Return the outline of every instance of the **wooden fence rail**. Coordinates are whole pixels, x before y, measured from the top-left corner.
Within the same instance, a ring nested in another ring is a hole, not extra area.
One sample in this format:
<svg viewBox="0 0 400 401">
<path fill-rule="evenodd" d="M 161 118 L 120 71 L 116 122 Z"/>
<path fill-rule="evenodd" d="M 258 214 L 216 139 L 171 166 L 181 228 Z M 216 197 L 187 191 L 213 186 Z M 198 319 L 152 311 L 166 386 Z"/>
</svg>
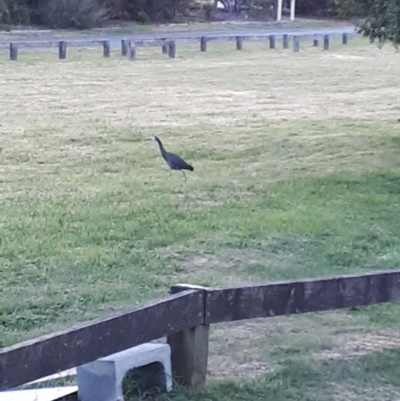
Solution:
<svg viewBox="0 0 400 401">
<path fill-rule="evenodd" d="M 71 329 L 58 332 L 8 347 L 0 349 L 0 390 L 6 390 L 26 383 L 97 359 L 143 343 L 167 336 L 172 352 L 172 365 L 175 378 L 189 386 L 196 387 L 205 385 L 207 366 L 209 325 L 216 323 L 300 313 L 313 312 L 391 302 L 400 301 L 400 270 L 391 270 L 364 274 L 281 282 L 264 285 L 214 289 L 181 284 L 173 287 L 169 295 L 163 299 L 143 306 L 78 325 Z"/>
</svg>

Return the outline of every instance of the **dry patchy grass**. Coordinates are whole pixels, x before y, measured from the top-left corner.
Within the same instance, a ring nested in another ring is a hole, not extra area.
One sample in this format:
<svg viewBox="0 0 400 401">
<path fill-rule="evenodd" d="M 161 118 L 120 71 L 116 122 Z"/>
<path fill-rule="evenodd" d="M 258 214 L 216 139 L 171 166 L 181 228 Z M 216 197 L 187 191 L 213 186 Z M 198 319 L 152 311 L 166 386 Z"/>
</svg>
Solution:
<svg viewBox="0 0 400 401">
<path fill-rule="evenodd" d="M 397 92 L 400 84 L 398 57 L 389 47 L 381 51 L 359 39 L 346 48 L 335 42 L 328 53 L 303 42 L 300 54 L 281 50 L 269 51 L 266 44 L 245 42 L 243 52 L 234 51 L 232 42 L 209 44 L 208 53 L 200 53 L 195 45 L 179 45 L 176 60 L 166 59 L 158 49 L 139 49 L 137 62 L 121 58 L 115 50 L 110 59 L 103 59 L 99 50 L 69 50 L 67 61 L 58 61 L 55 51 L 21 52 L 18 63 L 9 62 L 4 54 L 0 55 L 0 204 L 0 274 L 3 285 L 0 291 L 0 342 L 4 345 L 164 293 L 170 284 L 181 281 L 210 285 L 227 285 L 395 267 L 400 261 L 400 195 L 398 121 L 399 109 Z M 340 393 L 354 392 L 354 384 L 370 377 L 367 371 L 358 377 L 358 364 L 375 367 L 394 356 L 384 354 L 383 359 L 361 359 L 398 346 L 398 306 L 379 306 L 356 312 L 320 314 L 216 326 L 212 333 L 210 377 L 259 377 L 260 373 L 268 376 L 263 394 L 280 394 L 281 399 L 297 399 L 273 386 L 286 383 L 309 400 L 327 389 L 321 385 L 313 394 L 299 387 L 301 380 L 313 387 L 317 376 L 307 363 L 321 367 L 320 379 L 334 382 Z M 179 153 L 196 167 L 185 183 L 177 172 L 167 181 L 168 170 L 155 147 L 143 140 L 157 133 L 169 150 Z M 339 369 L 351 369 L 351 380 L 340 386 Z M 397 391 L 391 381 L 387 387 L 377 383 L 378 390 Z M 226 397 L 241 391 L 234 387 L 225 388 Z M 331 388 L 324 399 L 339 399 Z M 391 374 L 383 369 L 379 380 Z"/>
</svg>

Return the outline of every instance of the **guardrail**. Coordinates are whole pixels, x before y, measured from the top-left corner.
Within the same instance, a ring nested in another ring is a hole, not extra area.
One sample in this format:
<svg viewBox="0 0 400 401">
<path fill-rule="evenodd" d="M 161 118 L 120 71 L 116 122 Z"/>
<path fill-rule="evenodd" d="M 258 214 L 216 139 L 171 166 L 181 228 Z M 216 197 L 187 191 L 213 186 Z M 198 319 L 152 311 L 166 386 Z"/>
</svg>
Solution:
<svg viewBox="0 0 400 401">
<path fill-rule="evenodd" d="M 276 34 L 264 33 L 240 32 L 240 34 L 225 33 L 211 34 L 186 34 L 177 38 L 171 37 L 163 37 L 145 38 L 138 36 L 134 36 L 121 39 L 121 56 L 127 56 L 132 60 L 136 59 L 136 48 L 146 46 L 161 46 L 163 54 L 168 54 L 170 58 L 175 58 L 176 54 L 176 42 L 200 42 L 200 51 L 207 51 L 207 43 L 211 41 L 236 41 L 236 50 L 242 50 L 244 40 L 251 41 L 262 41 L 269 40 L 269 47 L 272 49 L 276 48 L 276 40 L 282 40 L 282 47 L 285 49 L 289 48 L 289 40 L 292 39 L 294 52 L 300 51 L 300 41 L 313 40 L 313 46 L 317 47 L 321 38 L 323 42 L 323 49 L 328 50 L 330 46 L 330 38 L 339 36 L 342 37 L 342 43 L 347 45 L 349 38 L 355 33 L 348 30 L 340 33 L 336 32 L 325 34 L 308 32 L 304 33 L 298 32 L 293 32 Z M 58 47 L 59 59 L 67 59 L 67 47 L 92 47 L 103 46 L 103 57 L 110 57 L 111 51 L 111 39 L 95 39 L 91 40 L 86 38 L 84 39 L 75 39 L 24 41 L 0 42 L 0 49 L 9 49 L 10 55 L 10 60 L 17 61 L 19 49 L 38 49 Z"/>
</svg>

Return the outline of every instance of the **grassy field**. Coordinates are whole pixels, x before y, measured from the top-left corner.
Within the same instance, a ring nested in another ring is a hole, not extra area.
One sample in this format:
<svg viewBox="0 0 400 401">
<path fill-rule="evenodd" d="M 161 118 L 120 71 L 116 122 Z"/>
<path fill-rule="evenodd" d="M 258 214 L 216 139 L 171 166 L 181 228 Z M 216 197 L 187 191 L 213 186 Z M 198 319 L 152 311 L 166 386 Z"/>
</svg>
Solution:
<svg viewBox="0 0 400 401">
<path fill-rule="evenodd" d="M 0 347 L 164 294 L 172 283 L 184 282 L 212 286 L 267 282 L 272 280 L 311 277 L 394 268 L 400 265 L 400 169 L 399 104 L 400 69 L 398 57 L 390 46 L 381 51 L 359 38 L 346 47 L 334 42 L 329 53 L 303 42 L 301 53 L 268 49 L 266 44 L 245 42 L 243 52 L 234 51 L 234 43 L 210 43 L 207 54 L 198 52 L 198 45 L 178 45 L 176 60 L 166 59 L 158 48 L 139 49 L 137 62 L 122 59 L 116 50 L 110 59 L 102 59 L 101 49 L 70 49 L 66 61 L 58 61 L 56 51 L 20 52 L 20 61 L 11 64 L 6 53 L 0 53 L 0 281 Z M 212 328 L 209 386 L 204 392 L 177 391 L 174 400 L 393 400 L 400 397 L 399 375 L 400 335 L 400 307 L 383 305 L 352 311 L 332 312 L 219 325 Z M 167 180 L 169 172 L 155 144 L 144 140 L 158 134 L 168 150 L 178 153 L 195 166 L 186 183 L 177 171 Z"/>
</svg>

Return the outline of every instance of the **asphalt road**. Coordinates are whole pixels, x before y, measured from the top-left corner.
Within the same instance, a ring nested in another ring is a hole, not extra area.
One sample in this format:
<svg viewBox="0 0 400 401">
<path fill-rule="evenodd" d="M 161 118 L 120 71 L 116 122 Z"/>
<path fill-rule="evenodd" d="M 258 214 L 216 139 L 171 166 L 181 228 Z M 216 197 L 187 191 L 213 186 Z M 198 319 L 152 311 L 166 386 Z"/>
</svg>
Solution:
<svg viewBox="0 0 400 401">
<path fill-rule="evenodd" d="M 343 33 L 355 34 L 355 27 L 350 26 L 337 28 L 318 28 L 280 29 L 272 29 L 214 30 L 181 31 L 169 32 L 138 34 L 98 35 L 86 35 L 59 37 L 53 36 L 32 39 L 6 40 L 0 41 L 0 47 L 8 46 L 10 42 L 29 44 L 33 45 L 38 42 L 56 42 L 64 40 L 68 42 L 73 42 L 77 43 L 81 42 L 109 40 L 112 45 L 120 44 L 121 39 L 128 39 L 140 41 L 143 40 L 156 40 L 167 39 L 174 40 L 196 39 L 204 36 L 218 38 L 225 38 L 237 36 L 249 37 L 254 36 L 265 36 L 274 35 L 279 39 L 285 34 L 292 36 L 302 36 L 325 35 L 337 36 Z"/>
</svg>

